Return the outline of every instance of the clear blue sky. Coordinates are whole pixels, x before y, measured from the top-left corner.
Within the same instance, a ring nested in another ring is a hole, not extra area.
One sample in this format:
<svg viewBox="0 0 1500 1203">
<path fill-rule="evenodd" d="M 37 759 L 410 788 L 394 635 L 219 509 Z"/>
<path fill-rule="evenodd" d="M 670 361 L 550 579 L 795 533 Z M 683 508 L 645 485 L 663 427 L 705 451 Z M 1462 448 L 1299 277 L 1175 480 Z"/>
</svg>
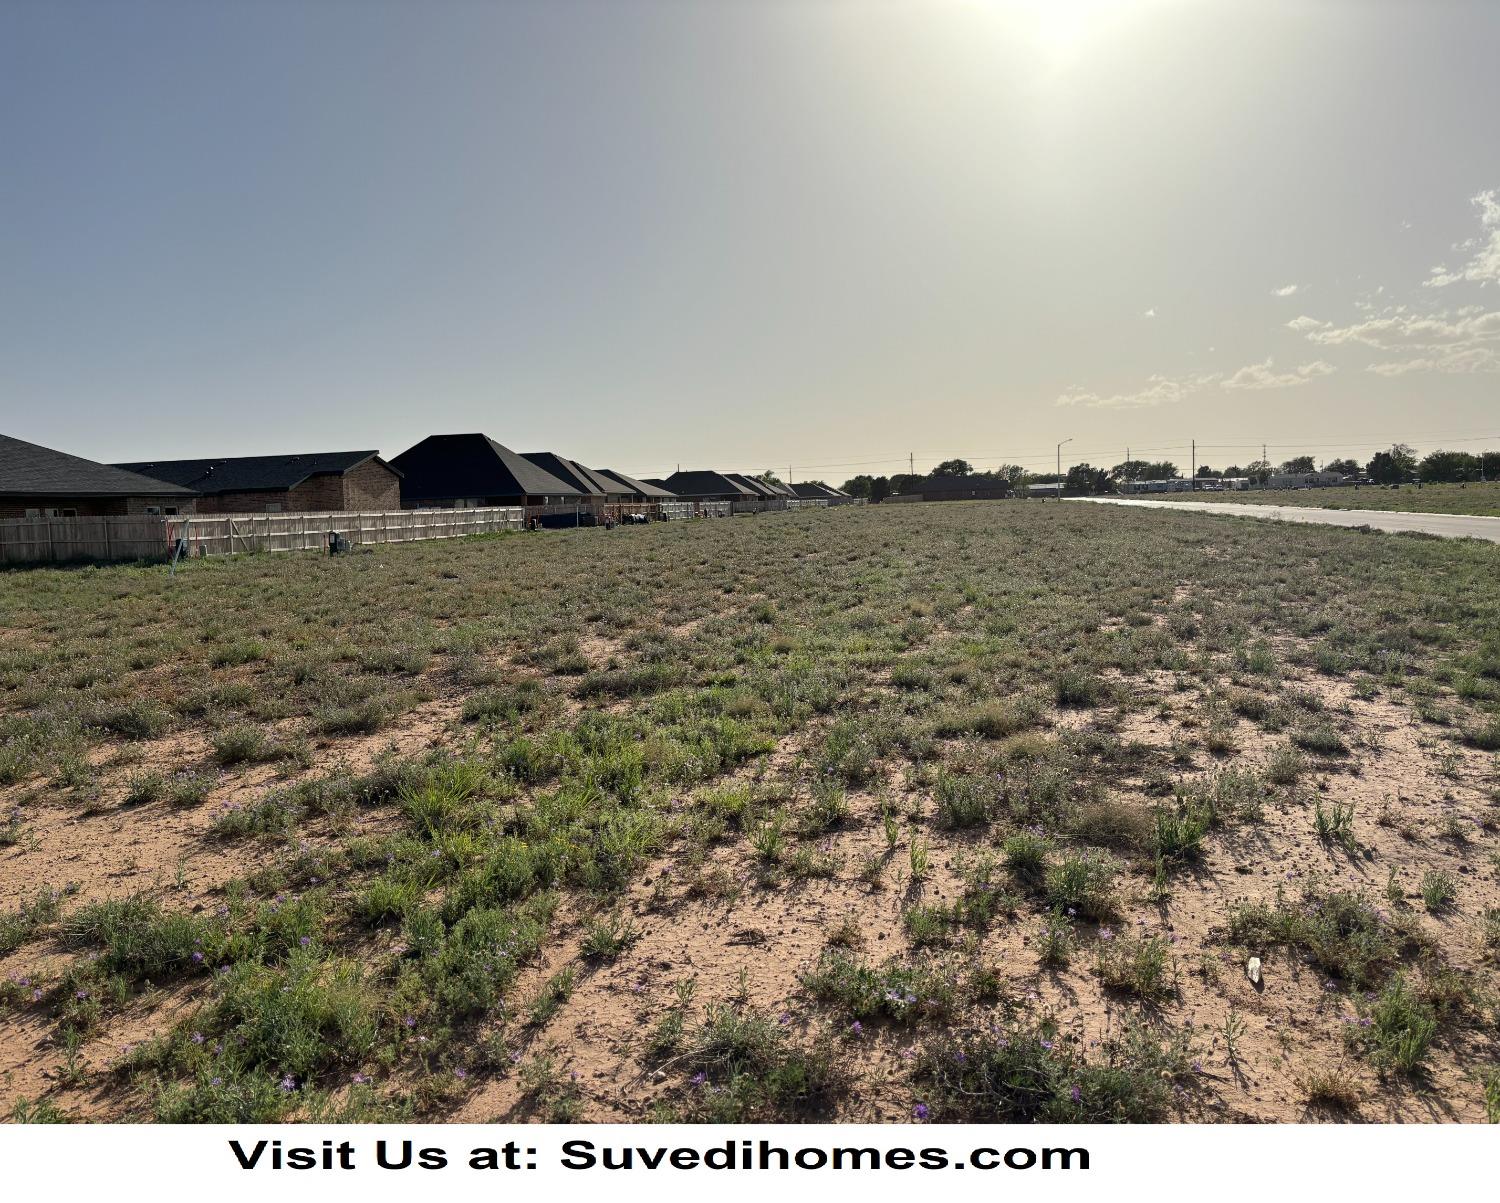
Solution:
<svg viewBox="0 0 1500 1203">
<path fill-rule="evenodd" d="M 518 450 L 548 449 L 645 475 L 683 466 L 798 467 L 799 478 L 897 470 L 899 457 L 1049 462 L 1057 439 L 1098 464 L 1199 438 L 1209 462 L 1252 459 L 1251 444 L 1330 455 L 1402 437 L 1425 448 L 1500 432 L 1500 4 L 1380 0 L 929 0 L 925 3 L 148 3 L 4 0 L 0 24 L 0 430 L 102 460 L 374 447 L 392 455 L 429 433 L 481 429 Z"/>
</svg>

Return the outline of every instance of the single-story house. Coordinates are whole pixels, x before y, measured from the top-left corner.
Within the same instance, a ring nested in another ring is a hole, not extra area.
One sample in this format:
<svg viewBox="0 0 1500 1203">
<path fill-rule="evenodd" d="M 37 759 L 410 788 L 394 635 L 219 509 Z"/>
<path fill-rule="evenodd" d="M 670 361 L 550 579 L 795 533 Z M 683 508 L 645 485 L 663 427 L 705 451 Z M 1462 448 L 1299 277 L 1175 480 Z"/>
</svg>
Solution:
<svg viewBox="0 0 1500 1203">
<path fill-rule="evenodd" d="M 752 495 L 763 500 L 777 500 L 784 499 L 782 494 L 769 483 L 742 473 L 724 472 L 723 476 L 732 482 L 750 490 Z"/>
<path fill-rule="evenodd" d="M 361 451 L 219 458 L 150 461 L 115 465 L 121 468 L 194 490 L 200 495 L 199 513 L 307 513 L 400 510 L 400 473 L 371 450 Z"/>
<path fill-rule="evenodd" d="M 611 480 L 620 486 L 635 499 L 651 502 L 672 501 L 677 499 L 670 491 L 650 481 L 638 480 L 620 472 L 608 469 L 595 469 L 594 474 Z"/>
<path fill-rule="evenodd" d="M 679 498 L 697 500 L 718 500 L 741 501 L 764 498 L 764 494 L 746 484 L 742 484 L 732 479 L 731 475 L 709 470 L 677 471 L 660 483 Z"/>
<path fill-rule="evenodd" d="M 585 499 L 603 502 L 616 502 L 628 500 L 628 492 L 615 481 L 602 477 L 577 462 L 552 452 L 522 453 L 522 457 L 566 483 L 574 485 Z"/>
<path fill-rule="evenodd" d="M 474 433 L 430 436 L 390 460 L 393 467 L 402 473 L 401 500 L 404 508 L 464 508 L 496 506 L 564 504 L 583 500 L 582 491 L 485 435 Z"/>
<path fill-rule="evenodd" d="M 793 483 L 790 488 L 796 497 L 806 500 L 849 500 L 849 495 L 841 490 L 825 484 L 814 482 Z"/>
<path fill-rule="evenodd" d="M 196 512 L 197 495 L 193 490 L 0 434 L 0 518 L 99 516 L 135 514 L 184 514 Z"/>
</svg>

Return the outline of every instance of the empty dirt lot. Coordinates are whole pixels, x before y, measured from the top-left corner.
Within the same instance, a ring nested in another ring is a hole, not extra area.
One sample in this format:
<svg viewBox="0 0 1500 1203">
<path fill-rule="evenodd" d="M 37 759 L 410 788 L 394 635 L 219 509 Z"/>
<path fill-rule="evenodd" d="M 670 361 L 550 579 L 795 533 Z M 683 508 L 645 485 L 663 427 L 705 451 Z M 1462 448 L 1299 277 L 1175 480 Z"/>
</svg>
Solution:
<svg viewBox="0 0 1500 1203">
<path fill-rule="evenodd" d="M 272 556 L 160 566 L 0 574 L 0 1100 L 17 1119 L 626 1119 L 1481 1120 L 1500 1112 L 1495 971 L 1500 948 L 1500 547 L 1357 530 L 1206 521 L 1197 514 L 1105 506 L 972 503 L 807 512 L 623 529 L 501 535 L 340 557 Z"/>
</svg>

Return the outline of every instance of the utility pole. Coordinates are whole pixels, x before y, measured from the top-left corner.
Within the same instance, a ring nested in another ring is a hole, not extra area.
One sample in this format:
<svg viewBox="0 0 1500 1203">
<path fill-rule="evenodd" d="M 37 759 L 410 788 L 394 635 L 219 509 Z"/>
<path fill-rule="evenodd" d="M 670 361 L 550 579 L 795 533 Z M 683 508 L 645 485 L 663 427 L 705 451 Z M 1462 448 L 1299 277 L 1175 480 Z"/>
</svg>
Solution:
<svg viewBox="0 0 1500 1203">
<path fill-rule="evenodd" d="M 1071 437 L 1057 444 L 1057 480 L 1056 484 L 1058 501 L 1062 501 L 1063 485 L 1060 464 L 1060 457 L 1061 447 L 1067 443 L 1073 441 Z"/>
<path fill-rule="evenodd" d="M 1196 439 L 1191 440 L 1192 445 L 1191 456 L 1191 466 L 1190 491 L 1196 491 Z"/>
<path fill-rule="evenodd" d="M 909 452 L 909 475 L 915 475 L 914 470 L 914 454 Z"/>
</svg>

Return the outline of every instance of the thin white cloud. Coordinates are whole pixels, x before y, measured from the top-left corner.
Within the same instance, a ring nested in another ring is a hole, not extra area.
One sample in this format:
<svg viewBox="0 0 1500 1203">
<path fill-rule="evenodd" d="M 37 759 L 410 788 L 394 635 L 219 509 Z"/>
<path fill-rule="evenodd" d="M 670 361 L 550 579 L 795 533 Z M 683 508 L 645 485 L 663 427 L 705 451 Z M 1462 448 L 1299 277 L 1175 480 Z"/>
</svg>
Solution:
<svg viewBox="0 0 1500 1203">
<path fill-rule="evenodd" d="M 1453 313 L 1443 312 L 1423 315 L 1406 312 L 1404 307 L 1396 307 L 1382 315 L 1341 327 L 1300 318 L 1288 325 L 1304 334 L 1307 341 L 1326 346 L 1357 344 L 1384 351 L 1435 348 L 1453 348 L 1500 340 L 1500 311 L 1487 311 L 1470 307 Z"/>
<path fill-rule="evenodd" d="M 1307 383 L 1314 379 L 1331 374 L 1336 371 L 1335 367 L 1325 361 L 1319 360 L 1304 364 L 1286 372 L 1277 372 L 1270 357 L 1261 363 L 1244 366 L 1230 376 L 1221 381 L 1221 387 L 1233 390 L 1255 390 L 1293 387 Z"/>
<path fill-rule="evenodd" d="M 1141 408 L 1181 402 L 1219 379 L 1219 374 L 1176 376 L 1150 375 L 1145 387 L 1134 392 L 1103 395 L 1080 389 L 1071 390 L 1057 397 L 1056 406 L 1081 406 L 1087 408 Z"/>
<path fill-rule="evenodd" d="M 1433 268 L 1424 286 L 1432 288 L 1443 287 L 1462 281 L 1476 282 L 1480 284 L 1500 284 L 1500 190 L 1489 190 L 1471 198 L 1471 202 L 1480 212 L 1481 235 L 1462 244 L 1456 249 L 1471 252 L 1470 258 L 1462 266 L 1451 270 L 1444 264 Z"/>
<path fill-rule="evenodd" d="M 1332 324 L 1331 323 L 1313 318 L 1307 315 L 1301 315 L 1286 323 L 1287 328 L 1299 333 L 1304 333 L 1311 330 L 1321 329 Z"/>
<path fill-rule="evenodd" d="M 1154 307 L 1150 307 L 1141 315 L 1145 318 L 1149 319 L 1157 317 L 1157 313 Z"/>
<path fill-rule="evenodd" d="M 1367 366 L 1366 371 L 1388 377 L 1396 377 L 1414 373 L 1464 374 L 1500 372 L 1500 354 L 1489 346 L 1467 346 L 1432 355 L 1424 355 L 1408 360 L 1376 362 Z"/>
<path fill-rule="evenodd" d="M 1298 292 L 1299 288 L 1299 284 L 1293 283 L 1271 289 L 1271 295 L 1280 298 L 1290 297 Z"/>
</svg>

